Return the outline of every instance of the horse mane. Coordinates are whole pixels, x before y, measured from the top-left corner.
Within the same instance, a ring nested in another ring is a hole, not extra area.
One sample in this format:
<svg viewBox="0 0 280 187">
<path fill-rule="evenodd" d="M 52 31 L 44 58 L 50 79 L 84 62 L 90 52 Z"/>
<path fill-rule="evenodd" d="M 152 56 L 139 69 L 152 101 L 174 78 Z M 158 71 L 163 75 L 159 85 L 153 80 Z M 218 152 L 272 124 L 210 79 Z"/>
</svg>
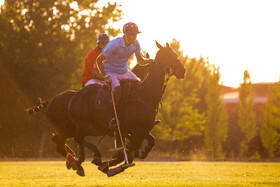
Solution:
<svg viewBox="0 0 280 187">
<path fill-rule="evenodd" d="M 152 64 L 144 65 L 146 66 L 140 66 L 138 63 L 132 70 L 133 73 L 139 78 L 143 81 L 147 76 L 150 70 Z"/>
<path fill-rule="evenodd" d="M 128 89 L 130 93 L 131 92 L 136 92 L 139 88 L 143 81 L 134 80 L 130 79 L 122 79 L 124 80 L 120 80 L 120 87 L 117 87 L 116 90 L 117 92 L 117 89 L 122 89 L 123 92 L 125 90 L 123 89 Z"/>
</svg>

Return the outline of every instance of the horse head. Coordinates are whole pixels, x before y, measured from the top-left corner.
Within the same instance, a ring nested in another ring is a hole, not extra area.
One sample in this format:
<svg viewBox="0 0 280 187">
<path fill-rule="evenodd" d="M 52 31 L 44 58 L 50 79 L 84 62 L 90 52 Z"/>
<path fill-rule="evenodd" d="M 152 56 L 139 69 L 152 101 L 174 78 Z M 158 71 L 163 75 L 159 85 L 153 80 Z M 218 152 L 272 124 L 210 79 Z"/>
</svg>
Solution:
<svg viewBox="0 0 280 187">
<path fill-rule="evenodd" d="M 159 49 L 156 56 L 156 62 L 158 59 L 159 67 L 162 67 L 160 68 L 164 69 L 165 73 L 170 73 L 168 74 L 173 75 L 177 78 L 180 79 L 184 78 L 184 76 L 186 69 L 178 58 L 178 56 L 169 45 L 170 44 L 166 43 L 166 47 L 161 46 L 156 40 L 156 44 Z"/>
</svg>

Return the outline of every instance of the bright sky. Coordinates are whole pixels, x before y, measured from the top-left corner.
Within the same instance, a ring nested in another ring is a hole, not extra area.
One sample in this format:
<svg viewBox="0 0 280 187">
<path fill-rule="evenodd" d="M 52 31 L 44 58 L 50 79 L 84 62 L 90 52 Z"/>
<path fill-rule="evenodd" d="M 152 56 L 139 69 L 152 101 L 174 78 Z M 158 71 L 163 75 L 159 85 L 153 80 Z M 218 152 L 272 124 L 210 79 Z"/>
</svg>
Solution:
<svg viewBox="0 0 280 187">
<path fill-rule="evenodd" d="M 115 0 L 118 4 L 122 5 L 124 16 L 122 20 L 114 25 L 120 29 L 127 22 L 135 22 L 142 33 L 137 36 L 142 49 L 148 52 L 153 59 L 157 50 L 154 40 L 162 44 L 169 42 L 174 38 L 180 41 L 182 49 L 187 56 L 192 57 L 209 57 L 210 63 L 220 66 L 221 78 L 222 82 L 227 86 L 237 87 L 243 80 L 243 72 L 247 69 L 251 76 L 252 82 L 275 82 L 279 81 L 280 75 L 280 0 Z M 99 0 L 100 5 L 109 0 Z M 0 0 L 0 4 L 3 4 L 4 0 Z"/>
<path fill-rule="evenodd" d="M 220 71 L 222 75 L 221 79 L 226 86 L 238 87 L 243 80 L 243 72 L 247 69 L 251 76 L 252 82 L 275 82 L 279 81 L 280 73 L 280 1 L 272 0 L 206 0 L 116 0 L 118 4 L 121 4 L 124 14 L 123 20 L 116 24 L 116 27 L 122 28 L 123 24 L 130 21 L 135 22 L 142 33 L 138 35 L 138 39 L 142 48 L 154 57 L 157 50 L 154 41 L 156 40 L 162 44 L 172 41 L 172 38 L 176 38 L 181 44 L 182 50 L 190 57 L 198 57 L 201 55 L 209 58 L 210 63 L 220 66 Z"/>
</svg>

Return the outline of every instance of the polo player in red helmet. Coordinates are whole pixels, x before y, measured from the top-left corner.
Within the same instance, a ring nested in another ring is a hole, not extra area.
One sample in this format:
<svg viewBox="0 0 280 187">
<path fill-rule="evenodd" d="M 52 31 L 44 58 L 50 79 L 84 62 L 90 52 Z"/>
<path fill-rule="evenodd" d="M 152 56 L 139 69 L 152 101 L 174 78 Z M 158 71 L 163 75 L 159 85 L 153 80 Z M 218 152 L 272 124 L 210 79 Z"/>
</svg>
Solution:
<svg viewBox="0 0 280 187">
<path fill-rule="evenodd" d="M 103 49 L 107 44 L 110 40 L 109 36 L 107 34 L 103 33 L 101 33 L 100 35 L 99 33 L 97 40 L 97 44 L 98 46 L 90 51 L 87 56 L 85 60 L 85 64 L 82 76 L 82 87 L 89 86 L 87 85 L 94 84 L 105 84 L 104 77 L 99 71 L 96 64 L 96 60 L 97 58 L 101 53 Z"/>
</svg>

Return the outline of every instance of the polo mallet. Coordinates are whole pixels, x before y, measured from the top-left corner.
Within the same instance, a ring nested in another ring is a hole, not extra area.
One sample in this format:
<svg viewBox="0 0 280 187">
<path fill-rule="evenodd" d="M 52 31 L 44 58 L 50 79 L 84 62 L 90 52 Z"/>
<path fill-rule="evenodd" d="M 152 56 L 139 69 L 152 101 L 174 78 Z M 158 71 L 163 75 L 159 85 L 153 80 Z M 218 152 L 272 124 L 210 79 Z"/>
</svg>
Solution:
<svg viewBox="0 0 280 187">
<path fill-rule="evenodd" d="M 112 83 L 109 83 L 109 87 L 110 89 L 111 95 L 113 106 L 115 118 L 116 121 L 119 134 L 122 146 L 121 149 L 123 149 L 124 154 L 126 162 L 126 165 L 123 167 L 126 168 L 136 165 L 133 163 L 129 164 L 127 155 L 125 145 L 122 137 L 119 121 L 117 114 L 117 113 L 114 97 L 112 87 Z M 116 136 L 115 138 L 115 147 L 116 145 Z"/>
</svg>

